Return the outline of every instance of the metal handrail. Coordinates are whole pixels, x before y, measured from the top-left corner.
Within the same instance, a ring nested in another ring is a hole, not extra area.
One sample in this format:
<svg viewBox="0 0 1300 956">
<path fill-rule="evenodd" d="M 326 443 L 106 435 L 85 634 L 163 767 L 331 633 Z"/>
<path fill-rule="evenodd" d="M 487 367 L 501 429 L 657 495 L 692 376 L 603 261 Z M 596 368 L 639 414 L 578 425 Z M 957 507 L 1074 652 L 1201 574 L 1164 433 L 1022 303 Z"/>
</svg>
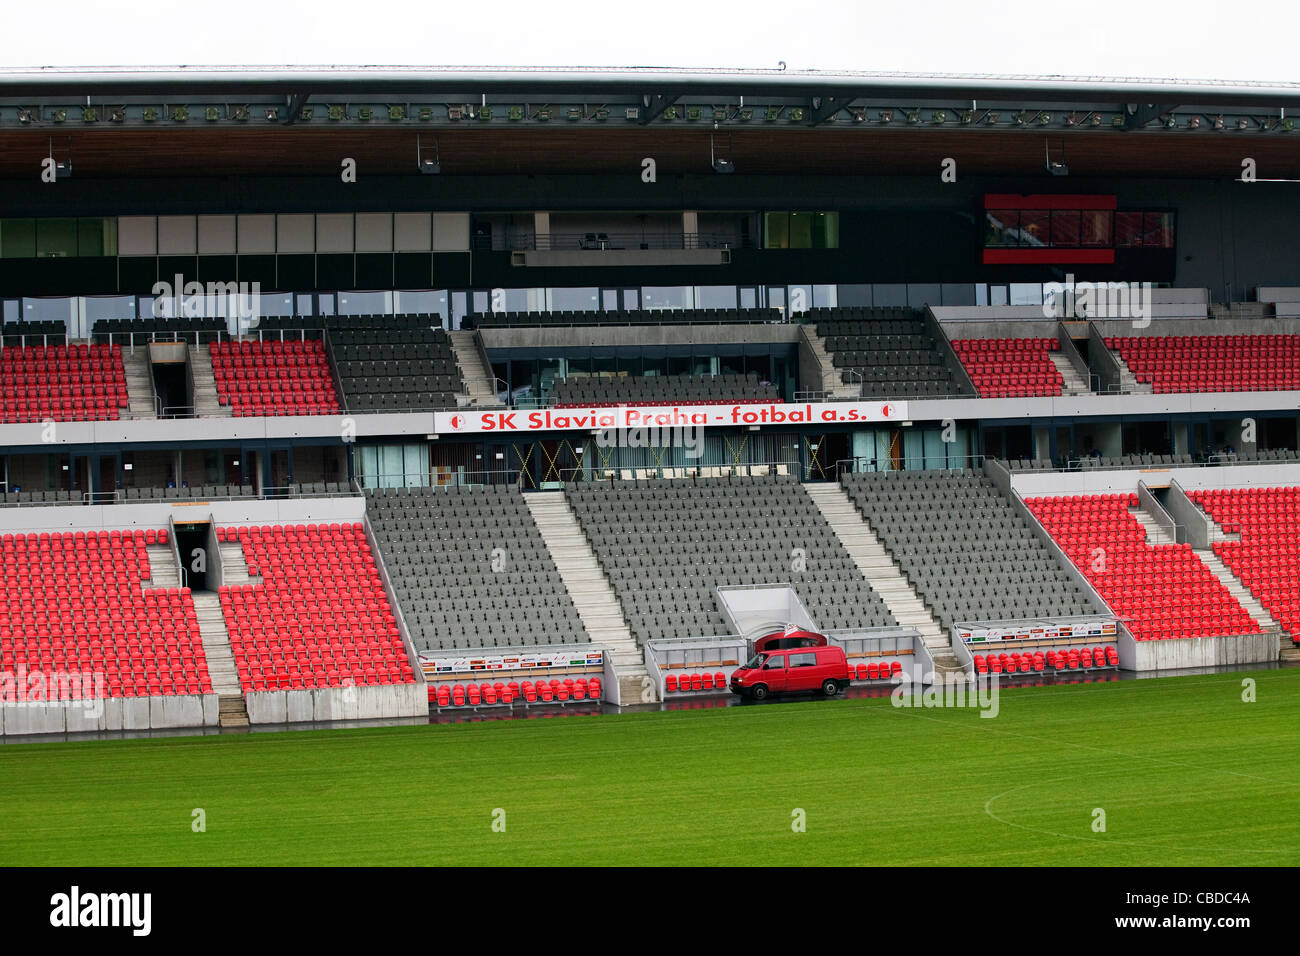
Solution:
<svg viewBox="0 0 1300 956">
<path fill-rule="evenodd" d="M 916 467 L 916 463 L 927 463 L 935 460 L 937 456 L 902 456 L 897 459 L 889 456 L 881 457 L 855 456 L 839 459 L 834 463 L 838 474 L 847 473 L 878 473 L 898 471 L 950 471 L 958 467 L 974 470 L 982 469 L 987 456 L 983 455 L 960 456 L 948 455 L 943 456 L 946 464 L 939 468 Z M 897 460 L 902 462 L 902 468 L 895 468 L 893 463 Z M 868 463 L 874 467 L 868 468 L 859 467 L 859 463 Z M 853 463 L 851 468 L 841 468 L 845 463 Z M 886 467 L 875 467 L 878 463 Z M 962 462 L 954 466 L 953 462 Z"/>
</svg>

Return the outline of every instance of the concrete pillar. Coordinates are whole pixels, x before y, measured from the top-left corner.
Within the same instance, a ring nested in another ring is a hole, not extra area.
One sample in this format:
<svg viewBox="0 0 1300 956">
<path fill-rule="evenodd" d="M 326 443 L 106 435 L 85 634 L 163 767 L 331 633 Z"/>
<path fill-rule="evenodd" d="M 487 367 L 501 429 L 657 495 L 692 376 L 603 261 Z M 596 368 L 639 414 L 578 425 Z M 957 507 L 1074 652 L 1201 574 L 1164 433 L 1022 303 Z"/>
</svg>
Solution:
<svg viewBox="0 0 1300 956">
<path fill-rule="evenodd" d="M 1034 458 L 1037 460 L 1048 460 L 1051 456 L 1051 431 L 1050 427 L 1035 427 L 1033 430 L 1033 440 Z"/>
<path fill-rule="evenodd" d="M 1190 441 L 1189 432 L 1189 426 L 1184 423 L 1174 423 L 1172 431 L 1172 453 L 1176 455 L 1188 453 Z"/>
<path fill-rule="evenodd" d="M 549 249 L 550 227 L 549 212 L 535 212 L 534 216 L 535 248 L 541 250 Z"/>
<path fill-rule="evenodd" d="M 682 224 L 685 248 L 695 248 L 698 243 L 699 235 L 698 212 L 694 210 L 683 210 L 682 215 Z"/>
</svg>

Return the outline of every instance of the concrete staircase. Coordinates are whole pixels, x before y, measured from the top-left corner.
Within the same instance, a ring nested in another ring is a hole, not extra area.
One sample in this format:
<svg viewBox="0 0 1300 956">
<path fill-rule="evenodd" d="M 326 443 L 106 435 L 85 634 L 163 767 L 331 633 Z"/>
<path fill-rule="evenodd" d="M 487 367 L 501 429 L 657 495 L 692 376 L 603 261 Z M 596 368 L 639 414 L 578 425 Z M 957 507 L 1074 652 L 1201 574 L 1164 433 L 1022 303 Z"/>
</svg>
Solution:
<svg viewBox="0 0 1300 956">
<path fill-rule="evenodd" d="M 1212 549 L 1194 551 L 1201 561 L 1221 582 L 1264 632 L 1276 631 L 1281 632 L 1280 626 Z M 1129 509 L 1145 530 L 1148 544 L 1158 546 L 1176 543 L 1173 538 L 1150 517 L 1146 511 L 1139 507 Z M 1227 540 L 1238 536 L 1224 534 L 1211 519 L 1211 540 Z"/>
<path fill-rule="evenodd" d="M 620 605 L 562 492 L 530 492 L 524 498 L 578 613 L 593 643 L 602 645 L 609 650 L 619 677 L 620 696 L 624 705 L 644 702 L 644 690 L 650 686 L 643 652 L 633 638 L 625 622 Z"/>
<path fill-rule="evenodd" d="M 950 639 L 911 586 L 863 516 L 838 483 L 808 483 L 803 486 L 874 591 L 878 594 L 899 624 L 918 630 L 935 660 L 936 672 L 942 673 L 961 669 L 952 651 Z"/>
<path fill-rule="evenodd" d="M 817 334 L 814 326 L 806 325 L 802 327 L 802 338 L 807 344 L 820 367 L 821 389 L 825 394 L 827 400 L 852 400 L 860 398 L 861 390 L 861 383 L 842 383 L 841 370 L 834 366 L 831 354 L 826 350 L 824 338 Z"/>
<path fill-rule="evenodd" d="M 189 349 L 189 359 L 194 386 L 193 402 L 195 415 L 202 418 L 213 417 L 232 417 L 232 410 L 230 406 L 220 404 L 215 383 L 215 378 L 210 355 L 206 347 L 202 348 L 191 345 Z"/>
<path fill-rule="evenodd" d="M 157 411 L 154 394 L 149 376 L 149 352 L 148 345 L 139 346 L 133 351 L 128 348 L 123 349 L 122 356 L 129 401 L 129 414 L 132 419 L 156 419 Z"/>
<path fill-rule="evenodd" d="M 179 577 L 179 570 L 175 553 L 170 543 L 163 545 L 153 545 L 145 547 L 150 566 L 150 577 L 146 582 L 142 582 L 142 586 L 146 588 L 176 588 L 180 586 Z"/>
<path fill-rule="evenodd" d="M 1284 637 L 1284 644 L 1289 645 L 1291 640 L 1281 632 L 1281 626 L 1232 571 L 1212 549 L 1194 551 L 1200 560 L 1214 573 L 1238 602 L 1265 632 L 1276 631 Z"/>
<path fill-rule="evenodd" d="M 462 407 L 500 407 L 491 368 L 485 363 L 475 340 L 476 333 L 468 330 L 448 332 L 457 365 L 464 383 L 465 391 L 457 395 L 458 404 Z"/>
<path fill-rule="evenodd" d="M 1057 352 L 1052 352 L 1048 354 L 1053 364 L 1061 374 L 1063 379 L 1062 394 L 1067 396 L 1080 395 L 1086 395 L 1091 393 L 1088 383 L 1081 377 L 1068 358 Z"/>
<path fill-rule="evenodd" d="M 234 587 L 261 584 L 263 578 L 250 576 L 242 545 L 238 542 L 221 542 L 219 547 L 223 576 L 223 585 Z"/>
<path fill-rule="evenodd" d="M 1218 320 L 1238 321 L 1242 320 L 1255 321 L 1264 319 L 1268 317 L 1269 307 L 1267 303 L 1257 302 L 1234 302 L 1230 303 L 1209 303 L 1209 317 Z"/>
<path fill-rule="evenodd" d="M 1129 513 L 1133 515 L 1146 533 L 1147 543 L 1152 546 L 1162 546 L 1176 543 L 1174 539 L 1143 509 L 1139 506 L 1129 508 Z"/>
<path fill-rule="evenodd" d="M 192 594 L 206 661 L 213 690 L 219 698 L 219 727 L 248 727 L 249 721 L 231 645 L 218 595 L 208 590 Z"/>
<path fill-rule="evenodd" d="M 1119 353 L 1112 350 L 1112 354 L 1117 362 L 1120 372 L 1120 382 L 1123 392 L 1127 394 L 1153 394 L 1153 387 L 1148 383 L 1139 383 Z"/>
</svg>

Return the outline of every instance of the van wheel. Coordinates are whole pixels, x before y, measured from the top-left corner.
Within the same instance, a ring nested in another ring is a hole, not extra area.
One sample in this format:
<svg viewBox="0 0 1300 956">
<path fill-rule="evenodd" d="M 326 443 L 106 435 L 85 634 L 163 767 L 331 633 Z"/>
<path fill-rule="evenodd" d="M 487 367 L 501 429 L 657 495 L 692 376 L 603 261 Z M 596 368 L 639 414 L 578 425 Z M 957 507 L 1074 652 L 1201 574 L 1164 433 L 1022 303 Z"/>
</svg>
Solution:
<svg viewBox="0 0 1300 956">
<path fill-rule="evenodd" d="M 822 690 L 824 695 L 828 697 L 833 697 L 839 692 L 839 684 L 834 679 L 829 679 L 824 682 Z"/>
<path fill-rule="evenodd" d="M 765 700 L 768 695 L 768 688 L 764 685 L 760 684 L 754 686 L 751 690 L 751 696 L 753 700 L 760 701 Z"/>
</svg>

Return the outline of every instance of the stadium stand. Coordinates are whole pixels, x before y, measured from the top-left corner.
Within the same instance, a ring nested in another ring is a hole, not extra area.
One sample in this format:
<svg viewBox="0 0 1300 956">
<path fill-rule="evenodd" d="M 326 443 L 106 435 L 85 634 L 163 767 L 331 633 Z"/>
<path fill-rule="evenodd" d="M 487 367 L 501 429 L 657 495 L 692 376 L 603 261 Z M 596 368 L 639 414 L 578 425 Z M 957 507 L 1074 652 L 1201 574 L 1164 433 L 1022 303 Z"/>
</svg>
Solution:
<svg viewBox="0 0 1300 956">
<path fill-rule="evenodd" d="M 602 683 L 599 677 L 579 678 L 498 681 L 478 684 L 445 683 L 429 687 L 430 702 L 441 708 L 468 706 L 510 705 L 516 702 L 541 703 L 576 701 L 600 701 L 602 693 Z"/>
<path fill-rule="evenodd" d="M 1025 503 L 1138 640 L 1235 635 L 1259 633 L 1260 627 L 1186 544 L 1148 544 L 1146 531 L 1131 511 L 1139 505 L 1137 493 L 1030 498 Z"/>
<path fill-rule="evenodd" d="M 605 325 L 659 325 L 726 324 L 784 322 L 784 313 L 778 309 L 754 309 L 734 310 L 697 309 L 691 310 L 666 309 L 652 310 L 570 311 L 515 313 L 500 313 L 478 316 L 466 320 L 464 328 L 476 327 L 481 329 L 496 328 L 555 327 Z"/>
<path fill-rule="evenodd" d="M 612 486 L 577 484 L 566 487 L 566 496 L 623 609 L 625 619 L 638 645 L 651 637 L 711 636 L 731 632 L 716 603 L 716 588 L 727 585 L 791 583 L 820 629 L 897 626 L 880 597 L 871 589 L 803 488 L 792 477 L 752 477 L 673 479 L 626 482 Z M 798 569 L 792 565 L 792 549 L 803 550 Z"/>
<path fill-rule="evenodd" d="M 67 323 L 62 321 L 20 321 L 12 323 L 5 323 L 3 327 L 3 335 L 0 341 L 6 346 L 67 344 Z"/>
<path fill-rule="evenodd" d="M 148 586 L 154 575 L 146 548 L 167 541 L 167 531 L 152 530 L 9 534 L 0 539 L 0 575 L 4 596 L 0 604 L 0 670 L 14 674 L 18 668 L 47 673 L 92 672 L 102 675 L 102 686 L 95 688 L 96 696 L 117 698 L 212 693 L 195 611 L 188 588 Z"/>
<path fill-rule="evenodd" d="M 251 585 L 220 586 L 218 593 L 243 691 L 412 683 L 416 679 L 361 524 L 304 525 L 217 528 L 217 540 L 241 544 L 250 576 L 262 579 Z"/>
<path fill-rule="evenodd" d="M 7 347 L 0 354 L 0 420 L 4 423 L 36 422 L 48 419 L 59 421 L 116 420 L 128 403 L 125 373 L 119 346 L 74 344 L 66 345 Z"/>
<path fill-rule="evenodd" d="M 976 674 L 1027 673 L 1040 673 L 1046 671 L 1084 670 L 1102 668 L 1113 669 L 1119 666 L 1118 652 L 1114 645 L 1106 645 L 1019 653 L 977 654 L 972 658 Z"/>
<path fill-rule="evenodd" d="M 944 362 L 939 343 L 928 330 L 921 311 L 902 307 L 815 309 L 810 314 L 810 320 L 816 322 L 816 333 L 825 339 L 825 345 L 845 384 L 860 384 L 863 397 L 913 397 L 957 395 L 961 390 Z"/>
<path fill-rule="evenodd" d="M 124 341 L 128 335 L 142 335 L 164 341 L 179 340 L 204 344 L 219 340 L 225 336 L 227 325 L 226 319 L 219 317 L 206 317 L 196 318 L 181 317 L 175 318 L 121 319 L 99 320 L 94 323 L 91 341 L 96 342 L 108 342 L 111 335 L 114 345 Z"/>
<path fill-rule="evenodd" d="M 956 470 L 915 472 L 897 471 L 854 473 L 842 477 L 842 485 L 914 588 L 946 631 L 957 622 L 1085 615 L 1098 611 L 1084 592 L 987 476 L 974 471 Z"/>
<path fill-rule="evenodd" d="M 1046 396 L 1062 395 L 1063 378 L 1049 357 L 1049 353 L 1060 350 L 1060 342 L 1054 338 L 994 338 L 953 340 L 951 344 L 983 398 Z"/>
<path fill-rule="evenodd" d="M 584 643 L 590 640 L 520 491 L 512 485 L 369 489 L 366 502 L 372 526 L 416 647 L 421 650 Z"/>
<path fill-rule="evenodd" d="M 1107 347 L 1118 353 L 1139 383 L 1151 384 L 1154 393 L 1226 392 L 1300 389 L 1300 335 L 1269 334 L 1263 335 L 1171 336 L 1119 336 L 1106 338 Z"/>
<path fill-rule="evenodd" d="M 1224 533 L 1238 535 L 1239 539 L 1212 542 L 1214 551 L 1290 636 L 1293 643 L 1300 643 L 1300 487 L 1283 487 L 1202 491 L 1189 492 L 1189 497 L 1220 525 Z"/>
<path fill-rule="evenodd" d="M 443 329 L 431 327 L 430 323 L 441 320 L 415 316 L 386 316 L 386 327 L 375 320 L 361 317 L 342 317 L 332 320 L 329 333 L 333 355 L 348 410 L 376 412 L 457 407 L 456 393 L 462 391 L 463 385 L 449 337 Z"/>
<path fill-rule="evenodd" d="M 223 405 L 230 405 L 235 417 L 275 415 L 299 415 L 334 414 L 340 409 L 323 344 L 320 340 L 303 341 L 235 342 L 209 343 L 209 348 L 219 401 Z"/>
<path fill-rule="evenodd" d="M 598 407 L 628 404 L 651 405 L 781 402 L 775 385 L 760 382 L 756 371 L 747 374 L 638 376 L 573 378 L 555 383 L 552 395 L 558 407 Z"/>
</svg>

